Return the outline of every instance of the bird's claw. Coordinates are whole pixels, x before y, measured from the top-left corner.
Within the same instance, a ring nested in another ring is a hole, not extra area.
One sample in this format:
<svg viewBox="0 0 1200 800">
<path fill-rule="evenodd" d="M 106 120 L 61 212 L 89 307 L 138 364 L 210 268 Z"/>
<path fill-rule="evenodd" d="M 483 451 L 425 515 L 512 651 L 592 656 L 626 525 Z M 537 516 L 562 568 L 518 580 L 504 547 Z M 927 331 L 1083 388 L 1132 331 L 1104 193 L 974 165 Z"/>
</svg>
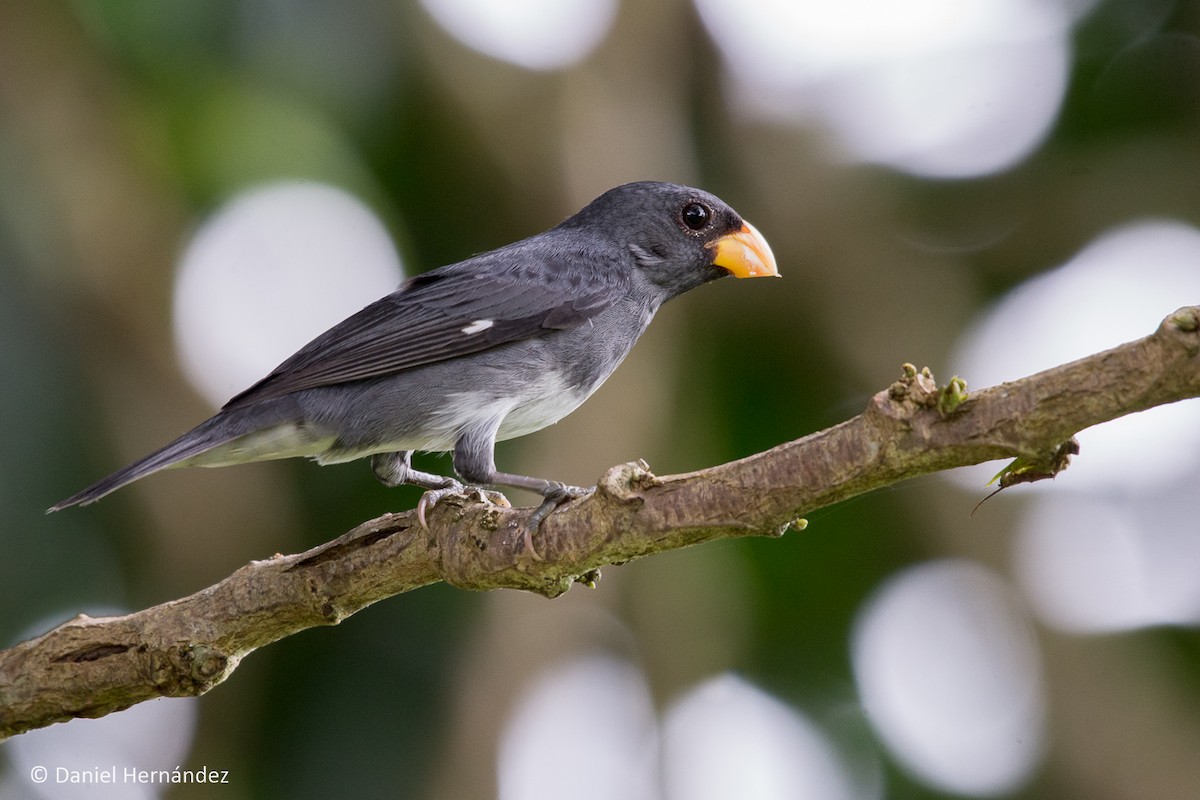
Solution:
<svg viewBox="0 0 1200 800">
<path fill-rule="evenodd" d="M 529 553 L 534 560 L 539 561 L 544 560 L 534 547 L 532 539 L 533 533 L 540 529 L 542 522 L 559 507 L 572 500 L 590 495 L 595 491 L 595 487 L 580 487 L 555 482 L 552 487 L 544 496 L 544 500 L 531 514 L 524 527 L 522 534 L 522 539 L 524 550 Z"/>
<path fill-rule="evenodd" d="M 533 545 L 532 537 L 547 517 L 565 503 L 594 493 L 594 487 L 580 487 L 554 482 L 544 494 L 543 502 L 536 507 L 523 527 L 522 536 L 523 548 L 535 561 L 544 561 Z M 458 481 L 449 480 L 445 486 L 425 490 L 416 507 L 417 519 L 423 529 L 428 529 L 427 512 L 449 495 L 474 495 L 483 503 L 510 508 L 512 503 L 500 492 L 475 486 L 467 486 Z"/>
<path fill-rule="evenodd" d="M 474 487 L 477 496 L 480 502 L 487 504 L 510 508 L 512 507 L 511 503 L 504 494 L 498 491 L 486 489 L 478 487 Z"/>
<path fill-rule="evenodd" d="M 511 503 L 503 493 L 496 491 L 473 486 L 468 487 L 458 481 L 454 481 L 447 486 L 428 490 L 424 492 L 417 505 L 416 510 L 417 518 L 422 528 L 428 529 L 426 513 L 447 496 L 455 494 L 466 496 L 475 495 L 481 503 L 511 508 Z"/>
</svg>

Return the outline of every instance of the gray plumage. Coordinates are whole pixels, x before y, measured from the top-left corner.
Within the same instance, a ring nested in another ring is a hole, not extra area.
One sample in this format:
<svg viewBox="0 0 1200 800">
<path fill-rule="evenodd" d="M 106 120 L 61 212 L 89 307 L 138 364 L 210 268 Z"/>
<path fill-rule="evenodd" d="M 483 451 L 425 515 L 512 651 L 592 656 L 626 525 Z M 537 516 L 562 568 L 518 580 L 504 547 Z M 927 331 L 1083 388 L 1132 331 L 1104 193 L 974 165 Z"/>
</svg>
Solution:
<svg viewBox="0 0 1200 800">
<path fill-rule="evenodd" d="M 623 360 L 663 302 L 733 270 L 728 263 L 717 266 L 718 243 L 753 234 L 752 248 L 770 262 L 768 271 L 748 274 L 776 274 L 769 247 L 732 209 L 711 194 L 678 185 L 646 182 L 617 186 L 550 231 L 421 275 L 323 333 L 257 383 L 230 400 L 220 412 L 157 451 L 53 506 L 50 511 L 92 502 L 137 479 L 172 466 L 219 466 L 303 455 L 324 464 L 371 456 L 376 474 L 388 484 L 411 483 L 426 487 L 430 506 L 445 492 L 463 488 L 455 480 L 410 469 L 411 451 L 454 451 L 454 470 L 470 484 L 524 487 L 546 496 L 545 510 L 586 491 L 543 479 L 497 472 L 493 460 L 494 442 L 533 432 L 557 421 L 582 403 Z"/>
</svg>

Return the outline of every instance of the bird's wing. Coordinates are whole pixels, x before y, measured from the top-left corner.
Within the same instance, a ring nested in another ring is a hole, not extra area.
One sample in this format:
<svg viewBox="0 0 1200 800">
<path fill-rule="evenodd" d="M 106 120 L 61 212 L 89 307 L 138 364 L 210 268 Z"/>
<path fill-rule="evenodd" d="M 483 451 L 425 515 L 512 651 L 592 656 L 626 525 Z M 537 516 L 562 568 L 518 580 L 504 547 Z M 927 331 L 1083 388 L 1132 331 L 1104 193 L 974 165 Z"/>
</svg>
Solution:
<svg viewBox="0 0 1200 800">
<path fill-rule="evenodd" d="M 535 337 L 549 331 L 579 327 L 609 307 L 626 291 L 628 279 L 624 270 L 587 268 L 566 257 L 516 258 L 502 250 L 414 277 L 396 292 L 378 300 L 317 337 L 257 383 L 228 401 L 225 410 L 300 390 L 376 377 L 475 353 L 510 342 Z"/>
</svg>

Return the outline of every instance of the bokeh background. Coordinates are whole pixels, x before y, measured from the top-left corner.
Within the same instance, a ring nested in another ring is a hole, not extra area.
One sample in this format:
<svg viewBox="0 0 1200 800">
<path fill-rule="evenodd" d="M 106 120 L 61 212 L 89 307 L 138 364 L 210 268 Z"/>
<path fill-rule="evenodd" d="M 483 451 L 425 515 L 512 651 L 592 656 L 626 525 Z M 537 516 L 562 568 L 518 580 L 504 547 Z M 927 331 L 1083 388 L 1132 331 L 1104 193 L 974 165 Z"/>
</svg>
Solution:
<svg viewBox="0 0 1200 800">
<path fill-rule="evenodd" d="M 367 0 L 339 4 L 305 0 L 0 0 L 0 644 L 14 644 L 75 614 L 124 612 L 195 592 L 251 560 L 306 549 L 385 511 L 412 508 L 417 491 L 383 489 L 362 463 L 325 468 L 290 462 L 159 474 L 93 506 L 44 517 L 45 507 L 191 427 L 313 335 L 411 275 L 547 228 L 620 181 L 659 178 L 700 185 L 724 197 L 771 240 L 785 279 L 712 284 L 667 307 L 624 366 L 586 406 L 551 429 L 499 447 L 504 469 L 589 484 L 610 465 L 643 457 L 663 475 L 741 457 L 853 416 L 910 361 L 983 387 L 1144 335 L 1177 306 L 1200 302 L 1200 5 L 1186 0 L 825 0 Z M 608 569 L 596 591 L 576 587 L 556 601 L 504 591 L 480 596 L 437 585 L 375 605 L 334 628 L 309 631 L 251 655 L 228 681 L 201 699 L 162 699 L 101 720 L 58 725 L 0 744 L 0 797 L 789 798 L 1194 798 L 1200 790 L 1200 406 L 1193 400 L 1083 433 L 1083 455 L 1051 485 L 1011 489 L 970 514 L 999 464 L 916 480 L 812 514 L 807 530 L 771 540 L 711 544 Z M 228 786 L 34 785 L 30 768 L 228 769 Z M 448 470 L 445 456 L 424 456 L 424 467 Z"/>
</svg>

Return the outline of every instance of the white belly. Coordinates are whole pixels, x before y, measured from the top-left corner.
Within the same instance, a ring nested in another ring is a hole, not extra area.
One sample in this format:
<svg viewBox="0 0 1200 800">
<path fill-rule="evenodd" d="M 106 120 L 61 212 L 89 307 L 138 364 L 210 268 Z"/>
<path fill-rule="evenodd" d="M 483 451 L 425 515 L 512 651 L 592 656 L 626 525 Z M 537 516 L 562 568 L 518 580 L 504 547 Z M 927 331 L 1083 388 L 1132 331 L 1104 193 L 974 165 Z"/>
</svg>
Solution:
<svg viewBox="0 0 1200 800">
<path fill-rule="evenodd" d="M 465 392 L 452 395 L 447 400 L 444 418 L 447 422 L 458 419 L 461 426 L 455 430 L 454 440 L 464 428 L 487 424 L 489 420 L 501 419 L 496 439 L 501 441 L 532 433 L 558 421 L 578 407 L 592 392 L 567 387 L 557 375 L 549 373 L 524 386 L 518 397 L 497 399 L 485 392 Z M 462 420 L 469 420 L 464 426 Z M 453 446 L 452 441 L 446 450 Z"/>
</svg>

